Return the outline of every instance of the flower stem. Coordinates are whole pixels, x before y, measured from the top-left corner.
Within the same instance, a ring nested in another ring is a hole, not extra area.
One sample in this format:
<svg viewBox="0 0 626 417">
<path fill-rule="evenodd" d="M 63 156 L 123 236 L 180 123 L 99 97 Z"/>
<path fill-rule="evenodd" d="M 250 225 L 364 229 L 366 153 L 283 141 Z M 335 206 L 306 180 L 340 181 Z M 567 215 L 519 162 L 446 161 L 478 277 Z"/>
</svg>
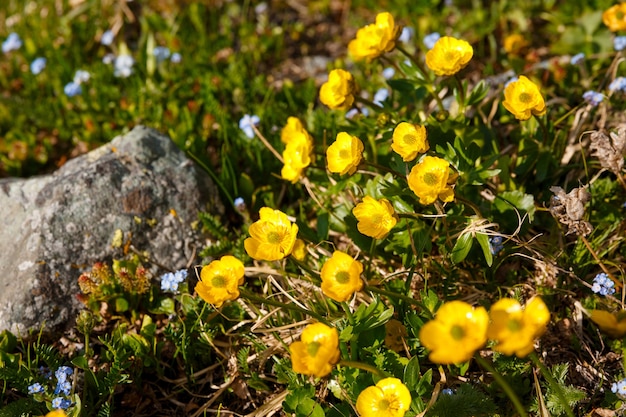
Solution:
<svg viewBox="0 0 626 417">
<path fill-rule="evenodd" d="M 240 291 L 243 297 L 251 301 L 255 301 L 261 303 L 275 306 L 284 308 L 290 310 L 299 312 L 303 314 L 308 315 L 327 325 L 331 325 L 328 320 L 319 314 L 309 310 L 304 309 L 293 304 L 286 304 L 281 302 L 275 301 L 271 299 L 258 296 L 252 293 L 244 288 L 240 287 Z"/>
<path fill-rule="evenodd" d="M 491 363 L 478 355 L 473 356 L 480 366 L 484 368 L 490 372 L 496 381 L 502 388 L 513 404 L 518 413 L 520 417 L 529 417 L 525 410 L 519 398 L 501 374 L 497 372 Z"/>
<path fill-rule="evenodd" d="M 561 387 L 544 364 L 540 361 L 535 352 L 532 352 L 529 356 L 533 362 L 540 370 L 545 379 L 547 380 L 555 394 L 556 394 L 567 415 L 570 417 L 574 417 L 574 415 L 565 396 Z"/>
<path fill-rule="evenodd" d="M 338 365 L 364 370 L 374 374 L 381 377 L 391 377 L 392 375 L 371 365 L 360 362 L 355 361 L 351 361 L 341 360 Z"/>
</svg>

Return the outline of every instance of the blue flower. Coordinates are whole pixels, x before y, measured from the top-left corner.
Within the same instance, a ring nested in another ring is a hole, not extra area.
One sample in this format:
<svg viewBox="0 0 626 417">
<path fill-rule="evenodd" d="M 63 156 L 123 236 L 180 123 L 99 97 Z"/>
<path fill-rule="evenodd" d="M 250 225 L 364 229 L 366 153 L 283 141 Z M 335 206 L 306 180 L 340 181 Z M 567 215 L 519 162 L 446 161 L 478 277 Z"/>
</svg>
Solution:
<svg viewBox="0 0 626 417">
<path fill-rule="evenodd" d="M 623 379 L 611 385 L 611 391 L 621 397 L 622 397 L 626 396 L 626 379 Z"/>
<path fill-rule="evenodd" d="M 100 39 L 100 43 L 103 45 L 107 46 L 111 45 L 114 39 L 114 34 L 112 30 L 106 30 L 102 35 Z"/>
<path fill-rule="evenodd" d="M 249 139 L 253 139 L 255 134 L 252 125 L 256 125 L 260 122 L 260 118 L 256 115 L 250 115 L 246 114 L 239 120 L 239 127 Z"/>
<path fill-rule="evenodd" d="M 64 93 L 69 97 L 74 97 L 74 96 L 82 94 L 82 87 L 78 84 L 73 81 L 65 85 L 64 89 Z"/>
<path fill-rule="evenodd" d="M 409 42 L 413 37 L 415 32 L 415 30 L 411 27 L 407 27 L 409 26 L 403 28 L 401 33 L 398 39 L 398 41 L 405 43 Z"/>
<path fill-rule="evenodd" d="M 616 36 L 613 41 L 614 45 L 614 49 L 617 51 L 621 51 L 625 49 L 626 47 L 626 36 Z"/>
<path fill-rule="evenodd" d="M 52 408 L 57 409 L 65 409 L 69 408 L 72 404 L 70 400 L 61 397 L 57 397 L 52 400 Z"/>
<path fill-rule="evenodd" d="M 47 61 L 45 57 L 39 57 L 37 58 L 31 62 L 30 66 L 30 70 L 32 74 L 37 75 L 39 74 L 45 69 Z"/>
<path fill-rule="evenodd" d="M 393 77 L 395 74 L 395 69 L 392 67 L 388 67 L 383 70 L 382 74 L 385 79 L 389 79 Z"/>
<path fill-rule="evenodd" d="M 615 294 L 615 289 L 614 287 L 615 283 L 609 278 L 607 274 L 603 272 L 598 274 L 594 277 L 594 281 L 592 287 L 592 291 L 597 294 L 603 295 L 603 296 Z"/>
<path fill-rule="evenodd" d="M 111 53 L 107 53 L 102 59 L 102 62 L 107 65 L 114 63 L 114 62 L 116 58 L 115 54 Z"/>
<path fill-rule="evenodd" d="M 29 386 L 28 387 L 28 394 L 32 394 L 43 393 L 44 391 L 44 387 L 39 383 L 35 383 Z"/>
<path fill-rule="evenodd" d="M 503 248 L 503 238 L 500 236 L 493 236 L 489 238 L 490 253 L 491 251 L 492 255 L 495 255 L 500 252 Z"/>
<path fill-rule="evenodd" d="M 61 393 L 64 395 L 68 396 L 70 393 L 72 384 L 68 381 L 67 380 L 62 382 L 60 381 L 58 382 L 56 387 L 53 394 L 57 395 Z"/>
<path fill-rule="evenodd" d="M 432 49 L 437 41 L 440 39 L 441 35 L 437 32 L 434 32 L 427 35 L 423 38 L 423 42 L 425 46 L 429 49 Z"/>
<path fill-rule="evenodd" d="M 579 53 L 571 57 L 570 62 L 571 65 L 576 65 L 582 62 L 585 58 L 585 54 L 583 53 Z"/>
<path fill-rule="evenodd" d="M 377 106 L 383 107 L 383 103 L 389 96 L 389 91 L 385 88 L 380 88 L 375 94 L 373 100 L 374 104 L 379 105 Z"/>
<path fill-rule="evenodd" d="M 22 42 L 18 34 L 14 32 L 11 32 L 5 40 L 2 45 L 2 49 L 3 53 L 7 53 L 11 51 L 19 49 L 22 45 Z"/>
<path fill-rule="evenodd" d="M 173 273 L 169 272 L 161 276 L 161 291 L 169 291 L 174 292 L 178 290 L 178 285 L 184 281 L 187 278 L 188 272 L 186 269 L 182 269 Z"/>
<path fill-rule="evenodd" d="M 235 208 L 240 211 L 244 211 L 246 207 L 245 202 L 245 200 L 241 197 L 237 197 L 234 201 L 233 203 Z"/>
<path fill-rule="evenodd" d="M 616 77 L 610 84 L 608 88 L 610 92 L 620 91 L 622 92 L 626 92 L 626 78 L 624 77 Z"/>
<path fill-rule="evenodd" d="M 601 93 L 591 90 L 589 90 L 584 93 L 583 94 L 583 99 L 594 107 L 598 106 L 600 102 L 602 102 L 604 97 Z"/>
<path fill-rule="evenodd" d="M 359 110 L 358 108 L 353 108 L 350 110 L 346 112 L 345 117 L 347 119 L 351 119 L 358 115 L 359 114 L 361 114 L 366 117 L 369 115 L 369 110 L 365 107 L 364 107 Z"/>
<path fill-rule="evenodd" d="M 154 47 L 153 54 L 157 61 L 157 63 L 160 63 L 164 61 L 170 57 L 170 52 L 169 48 L 160 46 Z"/>
<path fill-rule="evenodd" d="M 177 64 L 181 62 L 182 60 L 182 56 L 180 53 L 176 52 L 174 52 L 171 56 L 170 61 L 175 64 Z"/>
<path fill-rule="evenodd" d="M 125 55 L 120 55 L 115 58 L 114 63 L 114 76 L 116 77 L 127 78 L 132 74 L 133 70 L 133 66 L 135 62 L 133 58 L 129 55 L 123 54 Z"/>
<path fill-rule="evenodd" d="M 60 366 L 55 373 L 55 376 L 59 382 L 64 382 L 67 380 L 67 376 L 69 376 L 73 374 L 73 369 L 67 366 Z"/>
<path fill-rule="evenodd" d="M 453 395 L 454 393 L 454 391 L 452 389 L 448 388 L 443 388 L 441 392 L 442 395 Z"/>
<path fill-rule="evenodd" d="M 82 84 L 88 81 L 89 81 L 90 77 L 91 76 L 89 72 L 84 70 L 77 70 L 74 75 L 73 82 L 77 84 Z"/>
</svg>

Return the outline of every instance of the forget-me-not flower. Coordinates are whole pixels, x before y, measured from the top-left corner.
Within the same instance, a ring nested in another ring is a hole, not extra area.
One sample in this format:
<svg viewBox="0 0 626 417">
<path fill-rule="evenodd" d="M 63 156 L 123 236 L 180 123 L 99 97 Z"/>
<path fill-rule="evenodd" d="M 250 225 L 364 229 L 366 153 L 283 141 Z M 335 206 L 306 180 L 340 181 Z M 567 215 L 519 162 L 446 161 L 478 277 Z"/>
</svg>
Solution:
<svg viewBox="0 0 626 417">
<path fill-rule="evenodd" d="M 169 291 L 173 292 L 178 290 L 178 285 L 184 281 L 187 278 L 188 272 L 186 269 L 182 269 L 173 273 L 171 272 L 165 274 L 161 276 L 161 291 Z"/>
<path fill-rule="evenodd" d="M 445 388 L 441 390 L 441 394 L 444 395 L 453 395 L 454 393 L 454 391 L 450 388 Z"/>
<path fill-rule="evenodd" d="M 169 48 L 161 46 L 154 47 L 153 54 L 156 59 L 157 63 L 160 63 L 164 61 L 170 57 L 170 52 Z"/>
<path fill-rule="evenodd" d="M 77 84 L 81 84 L 86 82 L 89 81 L 90 77 L 91 76 L 89 72 L 84 70 L 77 70 L 74 75 L 73 82 Z"/>
<path fill-rule="evenodd" d="M 388 67 L 383 70 L 382 74 L 385 79 L 389 79 L 393 77 L 395 74 L 395 69 L 392 67 Z"/>
<path fill-rule="evenodd" d="M 103 45 L 107 46 L 111 45 L 114 39 L 114 34 L 112 30 L 106 30 L 102 35 L 100 39 L 100 43 Z"/>
<path fill-rule="evenodd" d="M 429 49 L 432 49 L 437 41 L 440 39 L 441 35 L 437 32 L 434 32 L 424 36 L 423 41 L 424 45 Z"/>
<path fill-rule="evenodd" d="M 82 94 L 82 89 L 81 85 L 73 81 L 65 85 L 64 90 L 65 95 L 69 97 L 74 97 L 74 96 Z"/>
<path fill-rule="evenodd" d="M 378 106 L 383 107 L 383 103 L 389 96 L 389 91 L 385 88 L 380 88 L 375 94 L 372 102 Z"/>
<path fill-rule="evenodd" d="M 581 52 L 581 53 L 576 54 L 570 58 L 570 64 L 575 65 L 576 65 L 582 62 L 585 58 L 585 54 Z"/>
<path fill-rule="evenodd" d="M 44 391 L 44 387 L 39 383 L 35 383 L 29 386 L 28 387 L 28 394 L 32 394 L 43 393 Z"/>
<path fill-rule="evenodd" d="M 2 44 L 2 49 L 3 53 L 7 53 L 11 51 L 19 49 L 22 45 L 22 41 L 18 34 L 14 32 L 11 32 Z"/>
<path fill-rule="evenodd" d="M 402 30 L 400 36 L 399 35 L 398 41 L 405 43 L 409 42 L 413 37 L 414 35 L 415 30 L 411 27 L 405 26 Z"/>
<path fill-rule="evenodd" d="M 591 90 L 589 90 L 584 93 L 583 94 L 583 99 L 594 107 L 598 106 L 600 102 L 602 102 L 604 97 L 601 93 Z"/>
<path fill-rule="evenodd" d="M 45 69 L 47 61 L 45 57 L 39 57 L 37 58 L 31 62 L 30 66 L 30 70 L 32 74 L 37 75 L 39 74 Z"/>
<path fill-rule="evenodd" d="M 68 381 L 66 380 L 62 382 L 60 381 L 59 380 L 53 394 L 57 395 L 61 393 L 64 395 L 68 396 L 70 393 L 72 384 Z"/>
<path fill-rule="evenodd" d="M 174 52 L 171 56 L 170 61 L 175 64 L 177 64 L 181 62 L 182 60 L 182 56 L 180 53 L 176 52 Z"/>
<path fill-rule="evenodd" d="M 71 401 L 62 397 L 57 397 L 52 400 L 52 408 L 57 409 L 65 409 L 69 408 L 72 403 L 71 402 Z"/>
<path fill-rule="evenodd" d="M 493 236 L 489 238 L 490 253 L 491 251 L 492 255 L 495 255 L 500 252 L 503 248 L 503 238 L 500 236 Z"/>
<path fill-rule="evenodd" d="M 607 274 L 603 272 L 598 274 L 594 277 L 594 281 L 592 286 L 592 290 L 594 293 L 606 296 L 607 295 L 611 295 L 615 293 L 615 289 L 614 287 L 615 283 L 609 278 Z"/>
<path fill-rule="evenodd" d="M 114 61 L 114 76 L 116 77 L 127 78 L 132 74 L 133 70 L 133 66 L 135 62 L 133 58 L 129 55 L 123 54 L 116 57 Z"/>
<path fill-rule="evenodd" d="M 250 139 L 254 138 L 255 134 L 252 126 L 257 125 L 260 121 L 259 116 L 255 115 L 250 115 L 246 114 L 239 120 L 239 127 L 244 133 Z"/>
<path fill-rule="evenodd" d="M 608 88 L 610 90 L 609 91 L 613 92 L 617 91 L 626 92 L 626 77 L 616 77 L 610 84 Z"/>
<path fill-rule="evenodd" d="M 107 65 L 114 63 L 114 62 L 116 58 L 115 54 L 111 53 L 107 53 L 102 59 L 102 62 Z"/>
<path fill-rule="evenodd" d="M 619 396 L 623 397 L 626 396 L 626 379 L 623 379 L 611 385 L 611 391 Z"/>
<path fill-rule="evenodd" d="M 614 49 L 617 51 L 621 51 L 625 49 L 626 47 L 626 36 L 616 36 L 613 41 L 614 45 Z"/>
</svg>

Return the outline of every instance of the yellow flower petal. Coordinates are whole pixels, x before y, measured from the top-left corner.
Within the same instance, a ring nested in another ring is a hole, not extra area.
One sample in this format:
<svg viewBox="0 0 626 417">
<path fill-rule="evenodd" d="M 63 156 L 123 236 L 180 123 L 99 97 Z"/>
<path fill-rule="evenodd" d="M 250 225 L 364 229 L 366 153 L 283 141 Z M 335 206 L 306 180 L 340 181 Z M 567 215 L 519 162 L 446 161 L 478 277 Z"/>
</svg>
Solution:
<svg viewBox="0 0 626 417">
<path fill-rule="evenodd" d="M 234 300 L 239 297 L 239 291 L 238 286 L 243 284 L 245 271 L 243 263 L 236 258 L 232 256 L 227 255 L 203 267 L 200 274 L 200 280 L 196 285 L 195 289 L 199 296 L 207 302 L 220 307 L 225 301 Z"/>
<path fill-rule="evenodd" d="M 356 170 L 362 158 L 364 147 L 360 139 L 345 132 L 340 132 L 337 136 L 335 142 L 329 146 L 326 153 L 329 172 L 338 173 L 342 175 L 349 174 L 353 174 Z"/>
<path fill-rule="evenodd" d="M 249 227 L 250 238 L 245 239 L 244 243 L 244 247 L 249 256 L 255 259 L 270 261 L 282 259 L 290 254 L 293 249 L 297 235 L 298 230 L 298 226 L 291 223 L 285 214 L 278 210 L 274 210 L 264 206 L 260 211 L 260 219 Z"/>
<path fill-rule="evenodd" d="M 626 335 L 626 310 L 622 310 L 616 314 L 612 314 L 606 311 L 600 310 L 590 310 L 590 316 L 591 320 L 598 325 L 603 332 L 614 338 L 620 338 Z"/>
<path fill-rule="evenodd" d="M 335 251 L 332 256 L 323 264 L 321 271 L 321 280 L 322 278 L 321 288 L 323 293 L 330 298 L 338 302 L 348 301 L 352 297 L 354 293 L 361 290 L 363 283 L 361 276 L 363 269 L 362 263 L 354 259 L 349 255 L 340 251 Z"/>
<path fill-rule="evenodd" d="M 348 44 L 348 49 L 353 59 L 358 60 L 365 59 L 369 61 L 381 55 L 394 49 L 396 41 L 400 33 L 400 27 L 395 25 L 394 17 L 388 12 L 378 13 L 375 23 L 365 26 L 357 31 L 356 38 Z"/>
<path fill-rule="evenodd" d="M 301 340 L 291 344 L 289 348 L 292 361 L 292 367 L 295 372 L 318 377 L 323 377 L 327 375 L 332 371 L 332 367 L 339 361 L 340 355 L 338 344 L 339 342 L 337 330 L 322 323 L 314 323 L 306 327 L 302 333 Z"/>
<path fill-rule="evenodd" d="M 420 125 L 402 122 L 394 129 L 391 148 L 402 157 L 405 162 L 411 161 L 415 159 L 419 153 L 424 153 L 429 149 L 429 145 L 426 139 L 427 135 L 426 128 Z"/>
<path fill-rule="evenodd" d="M 441 158 L 430 156 L 426 156 L 417 164 L 412 168 L 407 179 L 409 187 L 418 197 L 421 204 L 425 205 L 434 203 L 438 197 L 445 202 L 453 201 L 454 196 L 452 188 L 448 185 L 449 177 L 449 163 L 445 160 Z"/>
<path fill-rule="evenodd" d="M 353 76 L 347 71 L 340 69 L 335 69 L 330 72 L 328 81 L 321 86 L 320 93 L 320 101 L 331 109 L 347 110 L 351 107 L 354 101 L 354 94 L 356 91 L 356 85 Z"/>
<path fill-rule="evenodd" d="M 603 23 L 608 27 L 610 31 L 614 32 L 626 30 L 626 3 L 622 2 L 611 7 L 603 12 L 602 17 Z"/>
<path fill-rule="evenodd" d="M 373 238 L 380 239 L 385 238 L 390 231 L 397 223 L 397 219 L 395 215 L 395 211 L 389 201 L 384 199 L 377 200 L 369 196 L 365 196 L 362 202 L 356 205 L 352 211 L 358 222 L 357 227 L 360 233 Z"/>
<path fill-rule="evenodd" d="M 356 409 L 360 417 L 402 417 L 410 407 L 411 401 L 411 396 L 407 387 L 398 378 L 383 378 L 374 386 L 368 387 L 359 394 L 356 404 Z"/>
<path fill-rule="evenodd" d="M 525 76 L 519 76 L 518 80 L 510 82 L 504 90 L 505 99 L 502 104 L 509 111 L 519 120 L 528 120 L 533 115 L 540 116 L 546 113 L 546 106 L 543 98 L 537 86 Z"/>
<path fill-rule="evenodd" d="M 439 39 L 432 48 L 425 55 L 426 64 L 437 76 L 445 76 L 454 75 L 468 64 L 473 55 L 473 49 L 467 41 L 457 39 L 452 37 L 444 36 Z"/>
</svg>

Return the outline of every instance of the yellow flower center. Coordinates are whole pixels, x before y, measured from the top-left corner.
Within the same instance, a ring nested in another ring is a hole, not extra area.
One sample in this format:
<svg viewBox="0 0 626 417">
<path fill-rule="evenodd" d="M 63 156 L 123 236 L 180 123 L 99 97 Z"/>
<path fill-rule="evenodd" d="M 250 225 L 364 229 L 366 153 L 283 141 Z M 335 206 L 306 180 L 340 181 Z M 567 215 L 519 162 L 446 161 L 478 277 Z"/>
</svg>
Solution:
<svg viewBox="0 0 626 417">
<path fill-rule="evenodd" d="M 522 92 L 519 96 L 519 101 L 526 104 L 532 101 L 532 95 L 528 93 L 524 92 Z"/>
<path fill-rule="evenodd" d="M 507 329 L 512 332 L 517 332 L 521 330 L 523 326 L 521 322 L 519 320 L 515 319 L 511 320 L 509 320 L 507 324 Z"/>
<path fill-rule="evenodd" d="M 350 278 L 350 274 L 346 271 L 339 271 L 335 276 L 337 283 L 341 284 L 345 284 L 349 282 Z"/>
<path fill-rule="evenodd" d="M 456 51 L 452 50 L 449 50 L 445 52 L 444 56 L 446 61 L 454 61 L 457 59 L 457 55 Z"/>
<path fill-rule="evenodd" d="M 378 403 L 378 411 L 387 411 L 390 407 L 390 402 L 386 399 L 381 399 Z"/>
<path fill-rule="evenodd" d="M 423 179 L 425 183 L 429 186 L 433 186 L 437 184 L 439 179 L 438 175 L 432 172 L 428 172 L 424 174 Z"/>
<path fill-rule="evenodd" d="M 621 11 L 617 11 L 615 14 L 615 18 L 618 20 L 620 20 L 624 19 L 625 16 L 623 12 Z"/>
<path fill-rule="evenodd" d="M 312 342 L 307 344 L 307 352 L 310 357 L 315 357 L 320 347 L 320 343 L 318 342 Z"/>
<path fill-rule="evenodd" d="M 339 157 L 342 159 L 349 159 L 351 155 L 348 149 L 341 149 L 339 152 Z"/>
<path fill-rule="evenodd" d="M 270 231 L 267 235 L 267 241 L 272 244 L 279 244 L 281 241 L 281 236 L 278 232 L 274 231 Z"/>
<path fill-rule="evenodd" d="M 408 145 L 412 145 L 416 143 L 417 142 L 417 138 L 415 135 L 411 134 L 405 134 L 403 138 L 404 142 Z"/>
<path fill-rule="evenodd" d="M 221 288 L 225 287 L 227 282 L 225 278 L 224 277 L 220 275 L 215 275 L 211 280 L 212 287 Z"/>
<path fill-rule="evenodd" d="M 462 327 L 458 325 L 453 325 L 450 331 L 451 336 L 454 340 L 458 341 L 463 339 L 465 335 L 465 331 Z"/>
</svg>

